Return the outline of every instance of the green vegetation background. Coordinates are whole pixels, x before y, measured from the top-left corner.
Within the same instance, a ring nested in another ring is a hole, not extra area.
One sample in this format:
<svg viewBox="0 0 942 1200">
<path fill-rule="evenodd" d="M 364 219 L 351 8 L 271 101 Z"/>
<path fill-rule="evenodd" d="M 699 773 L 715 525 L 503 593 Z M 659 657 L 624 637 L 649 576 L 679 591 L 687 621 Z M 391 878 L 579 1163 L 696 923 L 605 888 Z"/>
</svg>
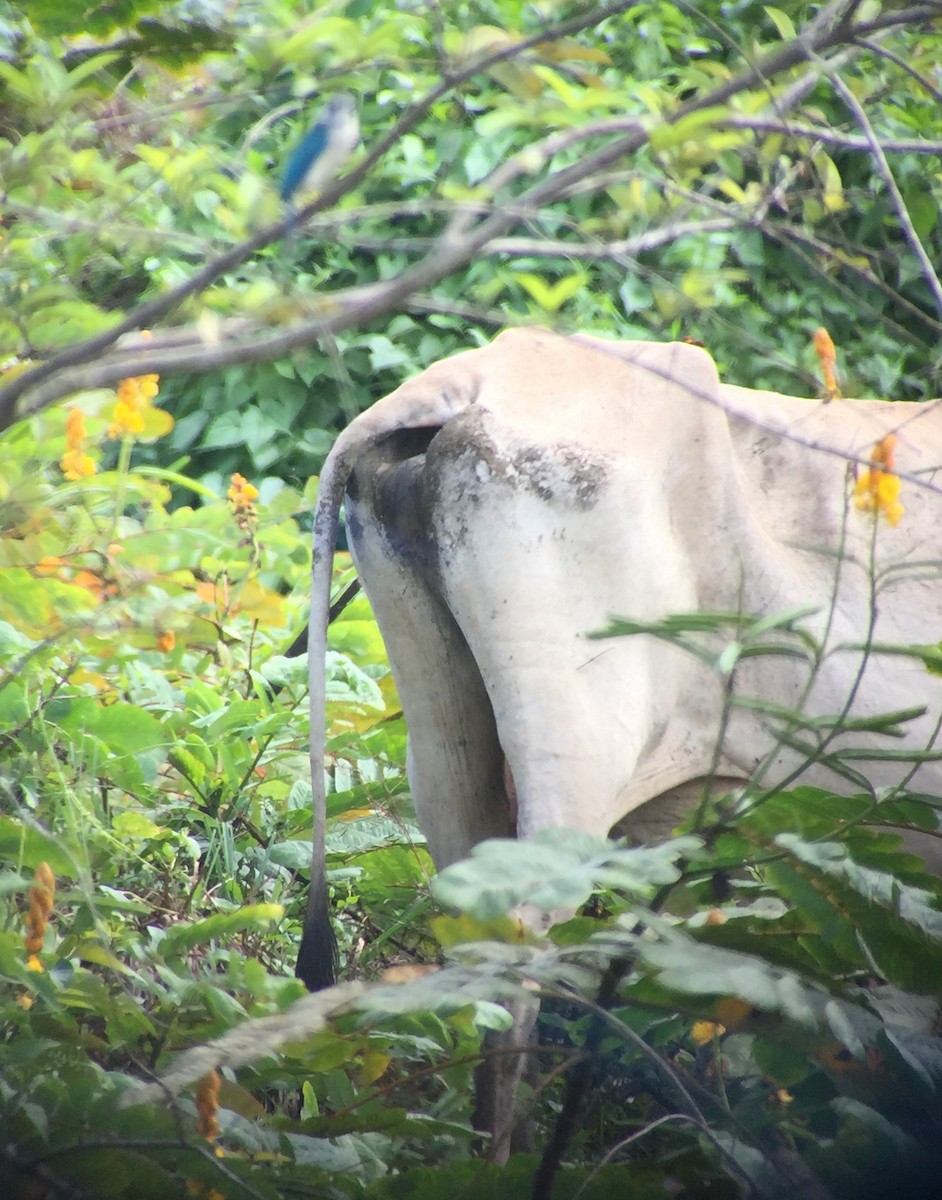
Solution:
<svg viewBox="0 0 942 1200">
<path fill-rule="evenodd" d="M 672 114 L 790 44 L 817 12 L 808 4 L 541 3 L 216 2 L 0 3 L 0 393 L 38 363 L 88 342 L 280 220 L 278 167 L 327 92 L 352 91 L 359 103 L 365 153 L 411 118 L 362 178 L 287 237 L 273 237 L 182 301 L 150 330 L 161 357 L 156 395 L 131 369 L 94 388 L 65 359 L 30 417 L 5 420 L 0 460 L 0 1187 L 7 1196 L 521 1196 L 533 1187 L 535 1160 L 521 1155 L 499 1174 L 472 1156 L 470 1079 L 482 1032 L 504 1020 L 494 1001 L 528 976 L 558 996 L 546 1058 L 556 1077 L 538 1098 L 543 1146 L 563 1103 L 560 1066 L 589 1039 L 597 1062 L 590 1103 L 553 1195 L 775 1194 L 787 1172 L 814 1172 L 837 1197 L 934 1170 L 940 1057 L 935 1038 L 904 1044 L 853 989 L 876 970 L 914 1007 L 942 984 L 938 888 L 885 837 L 860 829 L 867 805 L 808 792 L 766 805 L 720 844 L 729 863 L 777 855 L 778 866 L 723 923 L 708 922 L 716 860 L 687 841 L 645 859 L 598 844 L 500 848 L 440 897 L 465 915 L 443 916 L 429 894 L 430 863 L 408 809 L 403 725 L 377 630 L 362 598 L 347 609 L 332 631 L 330 861 L 346 972 L 373 981 L 390 965 L 406 969 L 404 986 L 344 998 L 344 1011 L 258 1039 L 257 1055 L 223 1065 L 219 1092 L 171 1089 L 129 1108 L 118 1097 L 251 1017 L 286 1018 L 302 990 L 290 975 L 303 907 L 310 827 L 304 666 L 281 655 L 305 621 L 309 517 L 319 467 L 338 429 L 407 376 L 518 321 L 657 340 L 692 337 L 707 344 L 727 381 L 814 397 L 821 387 L 811 334 L 824 325 L 835 339 L 844 394 L 919 400 L 939 392 L 941 299 L 928 263 L 942 261 L 942 32 L 929 4 L 883 14 L 877 4 L 831 6 L 866 27 L 674 124 Z M 493 910 L 507 877 L 604 894 L 604 921 L 573 920 L 548 944 L 526 945 Z M 470 227 L 498 212 L 513 217 L 502 235 L 372 315 L 357 316 L 360 292 L 443 257 L 442 233 L 459 212 Z M 686 920 L 638 944 L 635 914 L 679 875 Z M 603 1027 L 591 1022 L 601 979 L 627 955 L 635 962 Z M 637 154 L 590 162 L 621 124 L 650 130 Z M 195 367 L 176 357 L 169 331 L 197 332 L 215 351 Z M 266 353 L 266 338 L 287 326 L 311 331 L 291 354 Z M 928 828 L 937 802 L 924 797 L 886 815 Z M 569 170 L 573 185 L 540 205 L 531 190 Z M 57 879 L 51 914 L 32 873 L 45 861 Z M 450 966 L 428 978 L 418 969 L 447 953 Z M 818 847 L 850 826 L 836 858 Z M 885 146 L 892 178 L 867 138 Z M 324 326 L 346 304 L 343 329 Z"/>
</svg>

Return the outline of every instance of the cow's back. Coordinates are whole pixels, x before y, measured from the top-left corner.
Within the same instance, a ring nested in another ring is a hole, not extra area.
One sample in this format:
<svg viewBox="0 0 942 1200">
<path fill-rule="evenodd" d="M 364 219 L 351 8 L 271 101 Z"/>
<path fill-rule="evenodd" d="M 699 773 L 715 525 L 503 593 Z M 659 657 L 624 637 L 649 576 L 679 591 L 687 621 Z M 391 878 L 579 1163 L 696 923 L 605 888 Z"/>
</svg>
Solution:
<svg viewBox="0 0 942 1200">
<path fill-rule="evenodd" d="M 720 758 L 714 751 L 724 717 L 725 676 L 690 654 L 648 634 L 595 642 L 587 636 L 618 616 L 648 623 L 703 609 L 766 617 L 802 606 L 818 610 L 804 620 L 826 648 L 815 669 L 785 655 L 751 659 L 736 669 L 736 692 L 824 716 L 849 709 L 860 715 L 925 703 L 931 712 L 909 728 L 909 745 L 927 745 L 940 708 L 940 687 L 918 661 L 871 652 L 871 642 L 934 642 L 942 625 L 936 532 L 942 525 L 940 498 L 934 489 L 904 484 L 905 517 L 896 529 L 855 510 L 848 461 L 865 460 L 885 432 L 899 431 L 899 467 L 930 481 L 942 452 L 939 416 L 914 406 L 845 401 L 822 403 L 720 385 L 709 356 L 691 346 L 620 343 L 601 348 L 538 331 L 516 331 L 460 361 L 455 387 L 468 389 L 466 370 L 474 375 L 473 400 L 431 434 L 412 464 L 409 537 L 376 481 L 391 467 L 381 446 L 357 473 L 354 547 L 388 645 L 410 728 L 416 808 L 440 862 L 456 857 L 487 832 L 506 832 L 508 796 L 488 809 L 472 797 L 499 791 L 495 754 L 506 754 L 515 784 L 515 825 L 522 835 L 553 824 L 604 832 L 627 812 L 717 770 L 726 779 L 744 779 L 773 746 L 765 717 L 752 710 L 733 710 Z M 441 736 L 454 737 L 463 720 L 472 732 L 457 775 Z M 905 767 L 867 764 L 879 785 L 900 781 Z M 766 777 L 785 774 L 796 758 L 783 751 Z M 922 769 L 924 785 L 942 784 L 934 763 Z M 832 773 L 818 769 L 810 779 L 839 786 Z M 449 797 L 460 793 L 457 819 Z"/>
</svg>

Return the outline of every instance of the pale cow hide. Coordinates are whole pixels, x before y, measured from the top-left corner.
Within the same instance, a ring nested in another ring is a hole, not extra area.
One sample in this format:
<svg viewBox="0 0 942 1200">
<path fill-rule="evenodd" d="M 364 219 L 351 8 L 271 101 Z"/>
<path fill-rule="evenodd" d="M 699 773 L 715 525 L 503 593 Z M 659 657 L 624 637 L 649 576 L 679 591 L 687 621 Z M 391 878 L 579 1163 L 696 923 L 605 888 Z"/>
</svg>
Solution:
<svg viewBox="0 0 942 1200">
<path fill-rule="evenodd" d="M 925 709 L 891 748 L 932 749 L 942 708 L 942 682 L 915 660 L 867 647 L 934 642 L 941 638 L 942 424 L 937 404 L 810 400 L 722 385 L 709 354 L 691 345 L 611 342 L 532 329 L 506 332 L 489 345 L 439 362 L 358 417 L 338 440 L 322 474 L 316 523 L 310 647 L 315 838 L 311 897 L 297 974 L 314 989 L 329 982 L 331 958 L 324 872 L 324 650 L 332 555 L 339 506 L 344 496 L 351 549 L 386 643 L 409 731 L 409 777 L 417 818 L 439 868 L 464 856 L 482 839 L 564 826 L 603 835 L 618 826 L 640 839 L 666 834 L 708 777 L 745 782 L 768 755 L 767 784 L 786 777 L 798 764 L 760 711 L 734 708 L 717 758 L 725 679 L 707 663 L 650 635 L 591 640 L 615 615 L 644 623 L 703 610 L 767 616 L 806 606 L 816 611 L 803 622 L 828 648 L 811 680 L 803 662 L 782 656 L 752 658 L 736 669 L 736 692 L 814 715 L 868 716 L 917 706 Z M 853 477 L 887 433 L 895 433 L 906 515 L 896 527 L 853 506 Z M 873 788 L 899 785 L 942 794 L 942 766 L 856 761 Z M 800 780 L 847 792 L 850 784 L 825 766 L 811 765 Z M 828 744 L 867 745 L 860 733 Z"/>
</svg>

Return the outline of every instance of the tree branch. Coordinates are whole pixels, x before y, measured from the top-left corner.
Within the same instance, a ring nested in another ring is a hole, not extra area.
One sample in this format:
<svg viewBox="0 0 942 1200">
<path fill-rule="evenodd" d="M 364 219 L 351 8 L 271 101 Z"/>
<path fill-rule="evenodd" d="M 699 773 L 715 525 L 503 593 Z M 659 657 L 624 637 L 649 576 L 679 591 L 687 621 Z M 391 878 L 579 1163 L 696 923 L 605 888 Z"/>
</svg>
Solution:
<svg viewBox="0 0 942 1200">
<path fill-rule="evenodd" d="M 655 124 L 642 127 L 635 118 L 604 121 L 551 135 L 500 166 L 486 183 L 490 195 L 482 205 L 463 205 L 424 258 L 391 280 L 316 298 L 313 316 L 247 342 L 252 324 L 211 319 L 193 332 L 187 331 L 171 352 L 168 343 L 156 338 L 146 350 L 139 340 L 98 362 L 93 362 L 128 333 L 153 325 L 189 297 L 195 295 L 302 222 L 321 213 L 366 177 L 372 167 L 403 134 L 413 128 L 436 100 L 477 73 L 545 41 L 567 36 L 633 7 L 635 0 L 601 7 L 486 56 L 445 80 L 403 114 L 394 127 L 344 179 L 331 184 L 313 204 L 263 229 L 208 264 L 179 287 L 138 307 L 105 333 L 63 351 L 11 380 L 0 392 L 0 429 L 80 389 L 111 385 L 135 373 L 214 370 L 223 366 L 278 357 L 318 340 L 364 324 L 401 307 L 413 293 L 425 291 L 471 261 L 517 222 L 519 210 L 533 211 L 566 197 L 576 185 L 645 145 Z M 725 104 L 733 97 L 807 60 L 829 69 L 820 57 L 849 38 L 935 15 L 936 6 L 918 6 L 851 29 L 848 23 L 856 5 L 836 0 L 818 12 L 793 40 L 780 45 L 734 77 L 661 117 L 662 124 L 672 125 L 693 114 Z M 604 145 L 581 156 L 578 162 L 551 173 L 508 203 L 499 193 L 516 179 L 542 168 L 557 151 L 594 136 L 611 135 Z M 272 308 L 271 320 L 282 319 Z"/>
<path fill-rule="evenodd" d="M 922 272 L 935 301 L 937 309 L 942 318 L 942 284 L 913 224 L 904 200 L 879 141 L 862 106 L 844 82 L 836 74 L 831 76 L 831 82 L 863 130 L 877 166 L 889 194 L 906 241 L 922 266 Z"/>
<path fill-rule="evenodd" d="M 569 21 L 481 57 L 463 71 L 448 77 L 403 113 L 392 129 L 367 155 L 365 159 L 342 178 L 327 185 L 312 203 L 266 227 L 220 256 L 176 288 L 139 306 L 109 330 L 56 354 L 45 362 L 19 375 L 0 390 L 0 431 L 17 419 L 14 405 L 21 396 L 54 374 L 89 361 L 116 343 L 122 336 L 149 327 L 177 308 L 187 298 L 204 290 L 222 276 L 247 261 L 259 250 L 280 239 L 311 216 L 330 207 L 361 182 L 388 150 L 417 125 L 436 101 L 477 74 L 540 43 L 566 37 L 634 7 L 638 0 L 622 0 L 613 4 L 604 5 Z M 76 390 L 69 386 L 59 397 Z M 37 410 L 33 404 L 27 411 Z"/>
<path fill-rule="evenodd" d="M 718 120 L 717 128 L 743 129 L 757 133 L 779 134 L 792 138 L 806 138 L 852 150 L 872 151 L 870 139 L 840 132 L 829 127 L 798 125 L 768 119 L 738 116 Z M 910 153 L 938 155 L 942 154 L 942 142 L 919 139 L 881 138 L 878 143 L 884 152 L 897 153 Z"/>
</svg>

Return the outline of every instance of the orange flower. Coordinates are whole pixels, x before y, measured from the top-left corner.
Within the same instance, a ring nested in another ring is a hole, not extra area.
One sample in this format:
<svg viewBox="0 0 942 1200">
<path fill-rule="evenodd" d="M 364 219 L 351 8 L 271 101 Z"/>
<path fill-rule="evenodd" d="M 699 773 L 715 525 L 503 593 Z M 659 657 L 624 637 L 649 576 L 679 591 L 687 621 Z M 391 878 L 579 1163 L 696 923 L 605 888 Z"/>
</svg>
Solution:
<svg viewBox="0 0 942 1200">
<path fill-rule="evenodd" d="M 172 631 L 166 631 L 158 635 L 156 642 L 156 648 L 163 653 L 168 653 L 174 649 L 175 645 L 175 633 Z"/>
<path fill-rule="evenodd" d="M 82 587 L 97 599 L 101 599 L 106 590 L 105 583 L 101 576 L 95 572 L 79 569 L 73 576 L 71 581 L 74 586 Z"/>
<path fill-rule="evenodd" d="M 726 1029 L 737 1029 L 753 1012 L 752 1006 L 740 997 L 730 996 L 732 997 L 721 997 L 713 1007 L 714 1014 Z"/>
<path fill-rule="evenodd" d="M 202 1181 L 191 1179 L 186 1179 L 186 1191 L 188 1196 L 203 1198 L 201 1200 L 226 1200 L 223 1194 L 217 1189 Z M 216 1153 L 219 1157 L 222 1157 L 222 1151 L 217 1148 Z"/>
<path fill-rule="evenodd" d="M 35 883 L 29 888 L 26 924 L 27 932 L 24 936 L 24 944 L 29 960 L 30 969 L 43 970 L 36 957 L 42 949 L 49 918 L 53 910 L 55 891 L 55 878 L 51 869 L 46 862 L 41 862 L 34 872 Z"/>
<path fill-rule="evenodd" d="M 892 434 L 888 434 L 877 443 L 871 453 L 871 466 L 863 471 L 857 480 L 854 491 L 855 504 L 859 511 L 884 515 L 890 526 L 897 526 L 906 510 L 899 500 L 901 481 L 893 471 L 897 438 Z"/>
<path fill-rule="evenodd" d="M 36 564 L 34 568 L 35 573 L 41 576 L 56 575 L 61 567 L 64 566 L 64 560 L 58 556 L 43 556 Z"/>
<path fill-rule="evenodd" d="M 836 354 L 833 342 L 827 330 L 820 326 L 813 335 L 813 343 L 821 365 L 823 380 L 822 398 L 826 400 L 838 399 L 841 395 L 836 376 Z"/>
<path fill-rule="evenodd" d="M 220 1076 L 214 1068 L 199 1079 L 196 1090 L 195 1101 L 198 1117 L 196 1128 L 198 1133 L 208 1141 L 214 1141 L 220 1131 L 217 1116 L 219 1104 Z"/>
<path fill-rule="evenodd" d="M 95 463 L 85 451 L 85 442 L 86 436 L 84 411 L 72 405 L 68 410 L 66 420 L 66 450 L 61 459 L 59 465 L 66 479 L 73 481 L 95 474 L 96 468 Z"/>
<path fill-rule="evenodd" d="M 80 409 L 72 406 L 67 410 L 66 427 L 67 445 L 74 446 L 79 444 L 85 439 L 85 413 Z"/>
</svg>

